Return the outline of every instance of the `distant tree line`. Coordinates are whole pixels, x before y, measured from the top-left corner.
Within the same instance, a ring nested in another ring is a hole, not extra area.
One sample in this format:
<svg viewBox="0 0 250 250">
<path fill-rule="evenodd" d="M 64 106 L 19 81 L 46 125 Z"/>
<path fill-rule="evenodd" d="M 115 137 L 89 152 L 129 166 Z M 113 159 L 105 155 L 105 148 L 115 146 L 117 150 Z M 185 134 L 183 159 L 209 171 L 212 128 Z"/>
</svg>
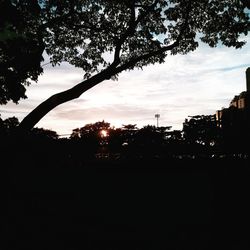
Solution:
<svg viewBox="0 0 250 250">
<path fill-rule="evenodd" d="M 69 138 L 62 138 L 54 131 L 41 128 L 35 128 L 20 138 L 20 133 L 16 134 L 15 130 L 18 126 L 19 122 L 17 118 L 13 117 L 5 120 L 0 119 L 0 134 L 2 146 L 15 143 L 20 143 L 21 140 L 27 144 L 31 144 L 38 151 L 47 152 L 51 151 L 60 158 L 68 156 L 72 159 L 83 159 L 87 160 L 102 159 L 119 159 L 123 158 L 127 159 L 168 158 L 179 158 L 220 157 L 225 156 L 248 157 L 249 151 L 249 135 L 244 131 L 224 131 L 217 123 L 215 115 L 197 115 L 189 118 L 184 121 L 182 130 L 171 130 L 170 126 L 157 127 L 152 125 L 147 125 L 139 129 L 135 124 L 128 124 L 118 128 L 113 127 L 110 123 L 103 121 L 87 124 L 80 128 L 73 129 Z"/>
</svg>

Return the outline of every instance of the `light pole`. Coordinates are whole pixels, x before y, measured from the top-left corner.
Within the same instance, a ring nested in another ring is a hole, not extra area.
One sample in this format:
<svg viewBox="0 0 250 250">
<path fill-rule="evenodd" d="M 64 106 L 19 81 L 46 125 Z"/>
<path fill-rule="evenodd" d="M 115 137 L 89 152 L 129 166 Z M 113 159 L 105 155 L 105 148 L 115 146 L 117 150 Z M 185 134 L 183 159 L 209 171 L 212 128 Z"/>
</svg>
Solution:
<svg viewBox="0 0 250 250">
<path fill-rule="evenodd" d="M 157 129 L 159 125 L 159 122 L 160 114 L 155 114 L 155 118 L 157 119 Z"/>
</svg>

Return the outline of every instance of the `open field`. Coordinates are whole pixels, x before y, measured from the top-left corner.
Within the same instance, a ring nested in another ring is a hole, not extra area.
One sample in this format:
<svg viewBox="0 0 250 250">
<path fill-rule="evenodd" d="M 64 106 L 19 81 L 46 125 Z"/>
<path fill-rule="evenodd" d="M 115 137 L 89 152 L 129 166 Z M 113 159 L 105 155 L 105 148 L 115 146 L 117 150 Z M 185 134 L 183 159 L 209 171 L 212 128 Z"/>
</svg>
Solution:
<svg viewBox="0 0 250 250">
<path fill-rule="evenodd" d="M 43 167 L 44 159 L 37 165 L 9 167 L 4 179 L 7 203 L 3 202 L 6 212 L 3 221 L 8 249 L 213 249 L 214 247 L 234 249 L 247 249 L 249 242 L 249 207 L 248 203 L 249 191 L 249 169 L 246 161 L 236 161 L 231 165 L 227 165 L 230 161 L 176 161 L 168 162 L 150 161 L 148 166 L 139 165 L 140 162 L 112 162 L 96 163 L 91 166 L 80 167 L 68 166 L 61 168 L 55 165 Z"/>
</svg>

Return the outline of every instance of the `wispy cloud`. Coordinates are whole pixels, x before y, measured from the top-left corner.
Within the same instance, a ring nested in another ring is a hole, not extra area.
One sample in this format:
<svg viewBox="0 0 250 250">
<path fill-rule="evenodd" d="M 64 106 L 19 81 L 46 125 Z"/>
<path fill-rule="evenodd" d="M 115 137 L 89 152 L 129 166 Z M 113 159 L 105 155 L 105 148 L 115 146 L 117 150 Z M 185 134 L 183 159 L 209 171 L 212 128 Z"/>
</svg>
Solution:
<svg viewBox="0 0 250 250">
<path fill-rule="evenodd" d="M 244 69 L 248 67 L 249 67 L 250 63 L 246 64 L 244 64 L 236 65 L 231 67 L 227 67 L 215 69 L 215 70 L 220 71 L 232 71 L 232 70 L 244 68 Z"/>
<path fill-rule="evenodd" d="M 188 115 L 207 114 L 212 114 L 222 107 L 227 107 L 234 95 L 238 94 L 246 89 L 245 71 L 250 65 L 250 38 L 248 44 L 240 50 L 222 47 L 212 49 L 207 46 L 203 45 L 195 51 L 185 56 L 169 56 L 164 64 L 147 66 L 143 71 L 137 70 L 121 73 L 118 81 L 105 81 L 83 94 L 80 98 L 61 105 L 51 112 L 43 119 L 37 125 L 58 131 L 58 133 L 70 133 L 74 128 L 84 126 L 84 124 L 104 119 L 116 126 L 132 123 L 140 126 L 156 123 L 154 115 L 160 112 L 160 125 L 173 126 L 173 129 L 181 129 L 184 120 Z M 83 74 L 82 69 L 75 69 L 67 64 L 63 64 L 59 67 L 53 68 L 49 65 L 45 67 L 45 71 L 38 82 L 29 87 L 27 93 L 29 99 L 21 101 L 19 105 L 10 104 L 1 107 L 2 118 L 14 115 L 21 119 L 40 103 L 55 93 L 70 88 L 82 80 Z"/>
</svg>

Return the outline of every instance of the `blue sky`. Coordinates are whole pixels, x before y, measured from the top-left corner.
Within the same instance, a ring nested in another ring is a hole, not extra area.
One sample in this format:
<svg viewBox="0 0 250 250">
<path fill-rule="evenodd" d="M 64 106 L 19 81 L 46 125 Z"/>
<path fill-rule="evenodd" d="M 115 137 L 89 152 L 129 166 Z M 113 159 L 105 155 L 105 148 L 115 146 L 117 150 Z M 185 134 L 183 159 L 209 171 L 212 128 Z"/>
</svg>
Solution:
<svg viewBox="0 0 250 250">
<path fill-rule="evenodd" d="M 195 51 L 186 55 L 168 56 L 164 64 L 157 64 L 146 67 L 142 70 L 137 70 L 121 73 L 118 81 L 106 81 L 86 92 L 79 98 L 59 106 L 40 121 L 37 126 L 57 131 L 60 134 L 70 134 L 74 128 L 81 127 L 88 123 L 104 120 L 119 128 L 123 124 L 135 124 L 139 127 L 146 125 L 156 125 L 155 113 L 160 113 L 159 126 L 172 126 L 172 129 L 182 129 L 183 120 L 191 115 L 212 114 L 223 107 L 228 107 L 230 101 L 233 97 L 246 89 L 245 71 L 250 65 L 250 38 L 247 43 L 242 49 L 237 49 L 223 47 L 211 48 L 203 44 Z M 40 76 L 39 81 L 27 88 L 28 99 L 22 100 L 18 105 L 11 103 L 0 107 L 2 119 L 15 115 L 20 120 L 41 102 L 57 92 L 68 89 L 83 80 L 83 71 L 63 63 L 60 67 L 44 66 L 44 74 Z"/>
</svg>

